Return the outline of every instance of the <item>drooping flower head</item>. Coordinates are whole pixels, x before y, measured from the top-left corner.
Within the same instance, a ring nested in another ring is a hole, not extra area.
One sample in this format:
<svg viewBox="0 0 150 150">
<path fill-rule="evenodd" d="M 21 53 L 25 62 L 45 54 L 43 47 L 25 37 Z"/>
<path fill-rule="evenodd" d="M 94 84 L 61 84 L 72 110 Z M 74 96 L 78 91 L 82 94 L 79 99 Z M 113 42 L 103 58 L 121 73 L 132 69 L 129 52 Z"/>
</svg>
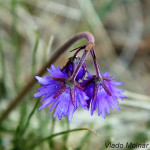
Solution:
<svg viewBox="0 0 150 150">
<path fill-rule="evenodd" d="M 52 64 L 51 69 L 47 69 L 50 74 L 51 75 L 45 75 L 45 78 L 44 78 L 37 76 L 36 77 L 36 78 L 40 84 L 41 82 L 41 88 L 38 88 L 38 92 L 34 94 L 34 97 L 39 97 L 43 96 L 43 97 L 40 102 L 43 102 L 42 106 L 39 108 L 40 110 L 50 105 L 50 110 L 49 108 L 50 113 L 55 107 L 54 117 L 58 116 L 59 121 L 63 117 L 64 117 L 68 116 L 68 120 L 71 121 L 73 114 L 80 105 L 83 109 L 88 110 L 86 100 L 88 100 L 88 98 L 84 92 L 83 89 L 78 81 L 84 77 L 86 72 L 87 72 L 86 67 L 84 61 L 85 58 L 88 53 L 88 51 L 86 50 L 86 46 L 82 46 L 78 48 L 77 47 L 77 52 L 75 53 L 73 57 L 70 58 L 66 64 L 62 69 L 59 67 L 55 68 Z M 81 58 L 76 57 L 77 53 L 84 48 L 85 50 Z"/>
<path fill-rule="evenodd" d="M 83 91 L 82 87 L 76 82 L 76 84 L 75 85 L 69 82 L 68 80 L 69 76 L 68 74 L 63 72 L 60 67 L 55 68 L 52 64 L 51 69 L 47 69 L 50 74 L 51 75 L 45 75 L 45 77 L 42 77 L 36 76 L 36 78 L 41 85 L 41 88 L 38 88 L 38 92 L 34 94 L 34 97 L 39 97 L 43 96 L 43 97 L 40 102 L 44 102 L 43 103 L 39 109 L 40 110 L 50 105 L 50 110 L 49 108 L 50 113 L 55 107 L 54 117 L 58 116 L 58 118 L 60 121 L 62 117 L 64 117 L 68 116 L 69 123 L 71 121 L 73 114 L 78 107 L 80 106 L 84 109 L 87 110 L 87 105 L 86 101 L 88 98 L 84 92 Z"/>
<path fill-rule="evenodd" d="M 119 86 L 123 83 L 121 82 L 115 81 L 115 77 L 114 79 L 111 75 L 110 77 L 108 72 L 105 72 L 102 76 L 102 78 L 98 78 L 95 76 L 90 75 L 92 74 L 88 74 L 87 80 L 86 80 L 81 84 L 84 84 L 85 88 L 85 92 L 89 98 L 88 103 L 89 104 L 91 104 L 91 114 L 92 116 L 97 107 L 98 109 L 98 115 L 102 115 L 103 118 L 107 117 L 106 116 L 106 111 L 109 115 L 110 113 L 110 108 L 112 109 L 114 108 L 120 110 L 119 103 L 118 99 L 123 100 L 123 98 L 126 98 L 126 96 L 122 94 L 125 91 L 116 87 L 117 86 Z"/>
<path fill-rule="evenodd" d="M 38 88 L 38 92 L 34 94 L 34 97 L 42 97 L 41 101 L 42 103 L 40 110 L 50 105 L 50 112 L 55 109 L 53 117 L 58 116 L 59 121 L 63 117 L 68 116 L 69 123 L 70 122 L 76 109 L 80 106 L 86 110 L 91 110 L 91 116 L 98 107 L 98 115 L 102 115 L 104 119 L 106 116 L 106 112 L 110 114 L 110 108 L 113 109 L 113 108 L 120 109 L 118 105 L 118 99 L 124 100 L 122 99 L 127 97 L 122 94 L 124 91 L 116 87 L 117 86 L 121 85 L 121 82 L 117 82 L 113 77 L 110 77 L 108 72 L 101 75 L 97 61 L 94 49 L 93 50 L 94 44 L 94 38 L 91 33 L 85 32 L 81 33 L 76 35 L 76 36 L 69 40 L 69 42 L 77 41 L 77 39 L 86 38 L 88 41 L 88 43 L 73 50 L 72 51 L 76 50 L 75 54 L 71 57 L 63 68 L 57 67 L 56 69 L 52 64 L 51 69 L 47 69 L 50 74 L 43 77 L 36 76 L 36 78 L 41 85 L 41 88 Z M 86 57 L 89 52 L 91 53 L 96 73 L 96 75 L 91 75 L 87 70 L 84 61 Z M 77 57 L 77 54 L 82 50 L 84 50 L 83 54 L 81 58 Z M 65 43 L 63 47 L 68 48 L 67 43 Z M 87 72 L 88 73 L 86 81 L 85 78 Z"/>
</svg>

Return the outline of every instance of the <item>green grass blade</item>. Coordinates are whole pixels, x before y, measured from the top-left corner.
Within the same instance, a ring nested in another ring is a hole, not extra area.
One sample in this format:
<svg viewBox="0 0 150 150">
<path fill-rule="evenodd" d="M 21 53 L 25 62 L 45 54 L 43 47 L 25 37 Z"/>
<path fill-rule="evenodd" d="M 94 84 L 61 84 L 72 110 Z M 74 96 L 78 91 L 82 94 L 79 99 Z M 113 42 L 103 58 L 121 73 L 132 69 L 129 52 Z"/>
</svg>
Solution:
<svg viewBox="0 0 150 150">
<path fill-rule="evenodd" d="M 1 90 L 0 95 L 0 99 L 2 99 L 2 97 L 3 97 L 8 94 L 5 93 L 7 92 L 6 89 L 5 81 L 6 79 L 5 78 L 6 74 L 5 63 L 5 59 L 3 50 L 1 38 L 0 39 L 0 66 L 1 70 L 0 83 L 0 92 Z"/>
<path fill-rule="evenodd" d="M 64 145 L 65 146 L 61 149 L 66 150 L 67 150 L 67 147 L 66 147 L 69 134 L 65 134 L 63 138 L 64 143 L 63 141 Z M 70 126 L 69 121 L 68 123 L 68 118 L 66 117 L 65 119 L 66 129 L 69 130 Z"/>
<path fill-rule="evenodd" d="M 54 133 L 54 129 L 56 121 L 56 118 L 52 118 L 52 124 L 50 132 L 52 135 Z M 54 146 L 53 140 L 51 140 L 50 139 L 49 144 L 50 149 L 53 149 L 53 144 Z"/>
<path fill-rule="evenodd" d="M 6 72 L 5 67 L 5 62 L 4 61 L 5 59 L 3 50 L 1 38 L 0 39 L 0 65 L 2 77 L 3 80 L 5 77 L 5 70 Z"/>
<path fill-rule="evenodd" d="M 52 52 L 51 50 L 54 39 L 54 37 L 52 36 L 50 36 L 47 48 L 46 49 L 44 52 L 43 60 L 42 63 L 44 64 L 49 58 Z"/>
<path fill-rule="evenodd" d="M 67 134 L 74 132 L 83 131 L 85 130 L 90 131 L 94 133 L 96 133 L 96 132 L 88 128 L 76 128 L 78 129 L 73 129 L 60 132 L 49 136 L 39 140 L 33 142 L 31 143 L 35 143 L 28 148 L 31 149 L 32 149 L 37 146 L 41 144 L 46 141 L 48 141 L 55 137 Z"/>
<path fill-rule="evenodd" d="M 35 75 L 36 71 L 36 58 L 37 50 L 39 43 L 39 35 L 38 31 L 34 32 L 36 33 L 36 37 L 34 47 L 33 53 L 32 66 L 32 75 Z"/>
<path fill-rule="evenodd" d="M 82 150 L 82 148 L 86 145 L 88 147 L 90 142 L 89 137 L 90 139 L 91 132 L 90 131 L 86 133 L 82 139 L 79 145 L 76 150 Z"/>
<path fill-rule="evenodd" d="M 100 7 L 97 11 L 98 16 L 102 19 L 104 17 L 105 17 L 106 14 L 110 12 L 115 5 L 116 1 L 112 0 L 108 1 L 104 1 L 106 2 L 102 5 Z"/>
<path fill-rule="evenodd" d="M 39 100 L 37 100 L 37 101 L 33 108 L 28 117 L 25 125 L 22 131 L 22 133 L 23 135 L 26 130 L 33 115 L 37 109 L 37 108 L 39 104 Z"/>
</svg>

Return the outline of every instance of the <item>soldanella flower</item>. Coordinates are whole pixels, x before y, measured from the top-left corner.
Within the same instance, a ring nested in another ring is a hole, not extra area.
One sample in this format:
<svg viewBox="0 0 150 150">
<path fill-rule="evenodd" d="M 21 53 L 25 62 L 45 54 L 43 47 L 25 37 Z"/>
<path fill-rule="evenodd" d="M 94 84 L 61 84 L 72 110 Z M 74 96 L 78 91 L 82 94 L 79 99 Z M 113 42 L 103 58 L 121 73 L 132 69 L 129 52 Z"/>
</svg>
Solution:
<svg viewBox="0 0 150 150">
<path fill-rule="evenodd" d="M 68 120 L 71 121 L 73 114 L 78 107 L 80 106 L 84 109 L 87 110 L 87 105 L 86 101 L 88 98 L 85 93 L 84 93 L 82 88 L 79 83 L 76 82 L 72 83 L 68 80 L 69 76 L 68 74 L 63 72 L 60 67 L 55 68 L 52 64 L 51 69 L 52 70 L 48 69 L 48 73 L 49 71 L 50 75 L 45 75 L 45 77 L 42 77 L 36 76 L 36 78 L 41 85 L 41 88 L 38 88 L 38 92 L 34 94 L 34 97 L 39 97 L 43 96 L 43 98 L 41 100 L 43 103 L 39 109 L 41 110 L 42 109 L 50 105 L 51 105 L 49 111 L 51 112 L 55 107 L 54 117 L 58 116 L 58 117 L 60 121 L 62 117 L 64 117 L 68 116 Z"/>
<path fill-rule="evenodd" d="M 111 76 L 110 77 L 108 72 L 105 72 L 102 76 L 99 69 L 99 68 L 94 50 L 95 49 L 91 49 L 91 51 L 90 51 L 93 58 L 94 66 L 96 71 L 96 75 L 92 75 L 88 73 L 87 81 L 85 81 L 82 83 L 82 87 L 84 84 L 85 89 L 85 93 L 88 95 L 89 99 L 87 102 L 88 104 L 88 108 L 91 107 L 91 115 L 93 115 L 93 114 L 97 107 L 98 107 L 98 115 L 102 115 L 103 118 L 107 117 L 106 116 L 106 111 L 109 115 L 110 113 L 110 107 L 111 109 L 115 108 L 119 110 L 120 110 L 119 103 L 118 99 L 123 100 L 123 98 L 126 98 L 126 96 L 122 94 L 125 91 L 116 87 L 117 86 L 119 86 L 123 83 L 114 80 L 116 79 Z"/>
<path fill-rule="evenodd" d="M 93 50 L 94 44 L 94 39 L 93 35 L 87 32 L 83 32 L 78 34 L 73 37 L 67 42 L 64 44 L 60 50 L 64 52 L 63 48 L 67 48 L 73 43 L 85 37 L 88 41 L 88 43 L 73 50 L 76 50 L 75 54 L 71 57 L 63 68 L 57 67 L 56 69 L 52 64 L 51 69 L 47 69 L 50 75 L 46 75 L 43 77 L 36 76 L 36 78 L 40 84 L 42 88 L 38 88 L 38 92 L 34 94 L 34 97 L 42 97 L 41 101 L 42 103 L 40 110 L 48 106 L 50 107 L 49 112 L 55 109 L 53 117 L 58 116 L 59 121 L 64 117 L 68 116 L 69 123 L 71 121 L 74 113 L 80 105 L 83 109 L 91 111 L 91 116 L 98 107 L 98 115 L 102 115 L 104 119 L 106 116 L 106 112 L 110 114 L 110 109 L 116 108 L 116 109 L 120 110 L 119 103 L 118 99 L 122 100 L 127 97 L 122 94 L 124 91 L 116 87 L 122 84 L 121 82 L 117 82 L 113 77 L 110 77 L 108 72 L 101 75 L 97 61 L 94 49 Z M 91 75 L 87 70 L 85 63 L 85 59 L 89 52 L 91 53 L 96 73 L 96 75 Z M 84 51 L 81 57 L 77 57 L 77 55 L 80 51 Z"/>
<path fill-rule="evenodd" d="M 114 108 L 120 110 L 119 103 L 118 99 L 123 100 L 123 98 L 126 98 L 126 96 L 122 94 L 125 91 L 116 87 L 117 86 L 119 86 L 123 83 L 121 82 L 115 81 L 115 78 L 111 77 L 108 72 L 105 72 L 102 76 L 102 78 L 99 78 L 95 76 L 88 74 L 87 80 L 83 83 L 85 87 L 85 92 L 89 98 L 88 103 L 89 104 L 91 104 L 91 114 L 92 116 L 97 107 L 98 109 L 98 115 L 102 115 L 103 118 L 107 117 L 106 116 L 106 111 L 109 115 L 110 113 L 110 108 L 112 109 Z"/>
</svg>

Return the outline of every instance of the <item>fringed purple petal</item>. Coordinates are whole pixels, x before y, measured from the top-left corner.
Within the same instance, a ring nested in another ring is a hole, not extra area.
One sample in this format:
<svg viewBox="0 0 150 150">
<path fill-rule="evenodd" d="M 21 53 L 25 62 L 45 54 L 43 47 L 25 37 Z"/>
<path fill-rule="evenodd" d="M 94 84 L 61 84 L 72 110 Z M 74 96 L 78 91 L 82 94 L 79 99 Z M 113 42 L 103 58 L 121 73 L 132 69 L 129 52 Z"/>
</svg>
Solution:
<svg viewBox="0 0 150 150">
<path fill-rule="evenodd" d="M 52 95 L 56 93 L 60 88 L 61 85 L 56 84 L 53 84 L 49 85 L 45 86 L 47 87 L 42 88 L 38 88 L 39 93 L 38 91 L 36 94 L 35 92 L 34 97 L 39 97 L 49 94 L 47 95 Z"/>
<path fill-rule="evenodd" d="M 55 108 L 58 103 L 59 103 L 60 99 L 56 99 L 56 100 L 51 106 L 49 110 L 49 112 L 50 112 Z"/>
<path fill-rule="evenodd" d="M 45 102 L 40 106 L 39 110 L 40 110 L 46 107 L 51 104 L 55 101 L 57 100 L 52 98 L 54 97 L 50 96 L 52 97 L 47 98 Z"/>
<path fill-rule="evenodd" d="M 109 72 L 107 71 L 102 75 L 105 77 L 109 77 Z"/>
<path fill-rule="evenodd" d="M 71 122 L 73 115 L 73 114 L 75 110 L 75 109 L 71 101 L 69 103 L 68 115 L 68 119 L 70 123 Z"/>
<path fill-rule="evenodd" d="M 51 96 L 52 95 L 48 94 L 44 96 L 43 97 L 40 101 L 41 102 L 42 102 L 47 99 L 47 98 Z"/>
<path fill-rule="evenodd" d="M 95 110 L 96 110 L 98 101 L 95 99 L 96 100 L 92 100 L 91 107 L 91 114 L 92 116 Z"/>
<path fill-rule="evenodd" d="M 122 100 L 127 97 L 121 93 L 123 93 L 125 91 L 116 87 L 122 85 L 122 82 L 115 81 L 115 78 L 109 76 L 109 72 L 106 72 L 103 74 L 104 80 L 105 81 L 101 84 L 100 82 L 98 86 L 99 86 L 98 90 L 95 96 L 95 99 L 93 99 L 94 95 L 94 90 L 93 92 L 94 86 L 94 84 L 97 84 L 97 81 L 95 82 L 94 76 L 92 76 L 89 74 L 87 78 L 88 80 L 83 81 L 81 84 L 87 86 L 83 89 L 85 89 L 85 92 L 89 98 L 88 102 L 89 101 L 91 101 L 91 115 L 93 115 L 93 114 L 97 107 L 98 107 L 98 115 L 102 115 L 103 118 L 107 117 L 106 116 L 106 111 L 109 115 L 110 113 L 110 108 L 112 109 L 114 108 L 118 110 L 120 110 L 119 103 L 118 99 Z M 89 81 L 91 80 L 93 82 L 88 82 L 89 79 Z M 107 91 L 106 89 L 107 86 Z M 89 103 L 88 106 L 89 108 Z"/>
<path fill-rule="evenodd" d="M 60 99 L 60 101 L 55 110 L 54 117 L 58 116 L 58 118 L 60 121 L 63 115 L 66 116 L 68 112 L 70 97 L 69 96 L 71 95 L 63 93 L 59 99 Z"/>
<path fill-rule="evenodd" d="M 114 81 L 110 81 L 111 83 L 110 84 L 114 86 L 118 86 L 122 85 L 122 82 Z M 108 80 L 107 82 L 109 82 Z"/>
<path fill-rule="evenodd" d="M 58 78 L 68 78 L 68 75 L 66 73 L 62 72 L 60 68 L 59 67 L 57 68 L 54 67 L 54 65 L 51 65 L 51 69 L 52 67 L 51 71 L 48 67 L 47 70 L 53 77 Z"/>
<path fill-rule="evenodd" d="M 34 77 L 38 80 L 38 82 L 45 85 L 49 84 L 53 82 L 54 81 L 50 79 L 37 76 Z"/>
</svg>

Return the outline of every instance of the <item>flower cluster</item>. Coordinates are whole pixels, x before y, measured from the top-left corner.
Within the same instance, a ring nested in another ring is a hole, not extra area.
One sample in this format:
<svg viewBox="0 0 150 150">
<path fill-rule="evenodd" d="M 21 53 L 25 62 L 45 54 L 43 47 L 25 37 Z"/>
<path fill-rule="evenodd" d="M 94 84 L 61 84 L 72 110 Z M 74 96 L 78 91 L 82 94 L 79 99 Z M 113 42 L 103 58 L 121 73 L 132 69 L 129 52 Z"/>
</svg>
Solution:
<svg viewBox="0 0 150 150">
<path fill-rule="evenodd" d="M 98 115 L 102 115 L 104 119 L 106 116 L 106 111 L 109 115 L 111 109 L 115 108 L 120 110 L 118 99 L 122 100 L 127 97 L 121 93 L 125 91 L 116 87 L 121 85 L 122 83 L 117 81 L 111 76 L 106 72 L 102 75 L 99 70 L 96 59 L 95 53 L 92 46 L 89 50 L 93 58 L 94 63 L 97 75 L 91 75 L 87 70 L 84 60 L 88 52 L 87 53 L 86 47 L 90 45 L 86 45 L 78 48 L 75 54 L 71 57 L 63 68 L 57 67 L 57 68 L 51 65 L 51 69 L 47 69 L 50 75 L 46 75 L 43 77 L 35 76 L 42 88 L 37 88 L 38 92 L 34 94 L 34 97 L 42 97 L 41 101 L 39 101 L 43 103 L 39 109 L 40 110 L 50 105 L 50 112 L 55 109 L 53 117 L 58 117 L 59 121 L 63 117 L 68 116 L 69 123 L 72 119 L 73 115 L 75 111 L 79 106 L 86 110 L 90 110 L 92 116 L 94 112 L 98 107 Z M 77 57 L 77 53 L 82 50 L 84 50 L 82 57 Z"/>
</svg>

